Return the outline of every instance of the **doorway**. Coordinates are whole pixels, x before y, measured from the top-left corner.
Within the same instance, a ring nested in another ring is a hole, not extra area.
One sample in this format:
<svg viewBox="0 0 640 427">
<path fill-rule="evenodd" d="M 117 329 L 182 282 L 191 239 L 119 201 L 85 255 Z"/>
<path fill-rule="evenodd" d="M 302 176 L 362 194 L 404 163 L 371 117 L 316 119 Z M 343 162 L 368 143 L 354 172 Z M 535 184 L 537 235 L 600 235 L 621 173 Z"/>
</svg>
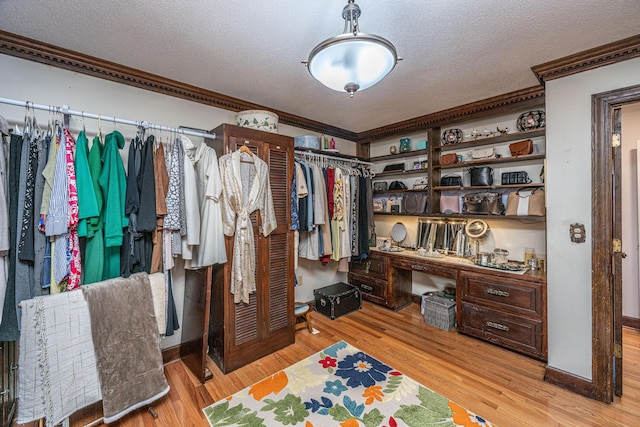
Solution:
<svg viewBox="0 0 640 427">
<path fill-rule="evenodd" d="M 592 316 L 593 320 L 592 331 L 593 344 L 592 355 L 592 398 L 609 403 L 613 401 L 614 395 L 622 393 L 622 341 L 622 271 L 621 267 L 622 251 L 616 244 L 615 239 L 622 239 L 621 194 L 621 152 L 613 134 L 620 133 L 620 106 L 640 102 L 640 85 L 592 95 L 592 204 L 593 208 L 592 231 Z"/>
</svg>

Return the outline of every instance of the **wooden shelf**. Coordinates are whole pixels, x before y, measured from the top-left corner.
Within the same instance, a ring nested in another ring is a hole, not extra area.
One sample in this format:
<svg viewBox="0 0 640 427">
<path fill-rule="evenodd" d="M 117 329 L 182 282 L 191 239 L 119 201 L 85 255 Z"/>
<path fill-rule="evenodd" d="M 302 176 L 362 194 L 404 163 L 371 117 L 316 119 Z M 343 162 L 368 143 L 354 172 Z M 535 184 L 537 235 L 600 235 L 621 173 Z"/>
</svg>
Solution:
<svg viewBox="0 0 640 427">
<path fill-rule="evenodd" d="M 375 175 L 372 179 L 377 179 L 383 177 L 391 176 L 408 175 L 427 174 L 428 170 L 428 169 L 424 168 L 426 169 L 415 169 L 399 171 L 394 171 L 375 173 Z"/>
<path fill-rule="evenodd" d="M 503 185 L 481 186 L 437 186 L 433 187 L 433 191 L 451 191 L 474 190 L 485 190 L 508 189 L 531 188 L 535 188 L 544 187 L 544 183 L 529 183 L 527 184 L 517 184 Z"/>
<path fill-rule="evenodd" d="M 469 161 L 461 162 L 449 165 L 433 165 L 433 170 L 440 169 L 445 169 L 464 168 L 469 166 L 488 165 L 496 165 L 515 162 L 535 161 L 540 160 L 544 160 L 546 156 L 543 152 L 543 154 L 532 154 L 523 156 L 513 157 L 503 157 Z"/>
<path fill-rule="evenodd" d="M 405 152 L 380 156 L 372 157 L 368 160 L 371 162 L 382 161 L 395 160 L 395 159 L 412 157 L 421 156 L 421 155 L 425 156 L 429 154 L 429 148 L 421 150 L 416 150 Z"/>
<path fill-rule="evenodd" d="M 425 189 L 413 189 L 397 190 L 393 190 L 373 191 L 373 196 L 387 194 L 405 193 L 420 192 L 428 192 L 428 188 L 423 188 Z"/>
<path fill-rule="evenodd" d="M 417 216 L 433 218 L 444 218 L 467 219 L 501 220 L 510 220 L 532 222 L 546 222 L 546 216 L 528 216 L 506 215 L 482 215 L 458 214 L 430 213 L 432 214 L 422 214 Z M 403 215 L 401 214 L 394 214 L 397 215 Z"/>
<path fill-rule="evenodd" d="M 384 215 L 403 216 L 413 216 L 420 217 L 429 216 L 429 214 L 424 213 L 416 214 L 402 213 L 382 212 L 374 212 L 374 215 Z"/>
<path fill-rule="evenodd" d="M 545 134 L 545 128 L 542 128 L 533 130 L 502 135 L 491 137 L 474 139 L 455 144 L 433 146 L 433 150 L 450 151 L 492 144 L 496 144 L 518 140 L 523 140 L 546 135 Z"/>
</svg>

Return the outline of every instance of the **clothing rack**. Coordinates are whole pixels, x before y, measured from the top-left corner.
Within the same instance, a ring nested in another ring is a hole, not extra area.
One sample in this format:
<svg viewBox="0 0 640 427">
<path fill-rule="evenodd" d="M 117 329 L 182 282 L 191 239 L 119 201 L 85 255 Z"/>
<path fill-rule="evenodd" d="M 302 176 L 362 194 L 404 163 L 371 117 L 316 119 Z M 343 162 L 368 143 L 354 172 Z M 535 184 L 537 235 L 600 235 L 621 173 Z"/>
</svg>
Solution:
<svg viewBox="0 0 640 427">
<path fill-rule="evenodd" d="M 144 121 L 136 121 L 113 117 L 81 111 L 70 110 L 67 106 L 59 107 L 47 105 L 37 104 L 30 101 L 21 101 L 0 97 L 0 103 L 4 104 L 36 109 L 50 112 L 51 113 L 59 113 L 65 115 L 70 115 L 99 120 L 138 127 L 145 129 L 152 129 L 180 134 L 202 137 L 203 138 L 216 139 L 216 135 L 205 132 L 192 130 L 188 129 L 169 127 L 151 123 Z"/>
<path fill-rule="evenodd" d="M 343 162 L 346 163 L 353 164 L 353 163 L 366 166 L 370 166 L 374 163 L 364 161 L 356 158 L 346 157 L 342 157 L 320 153 L 314 151 L 298 150 L 294 150 L 295 156 L 301 157 L 305 157 L 309 158 L 313 157 L 317 158 Z"/>
</svg>

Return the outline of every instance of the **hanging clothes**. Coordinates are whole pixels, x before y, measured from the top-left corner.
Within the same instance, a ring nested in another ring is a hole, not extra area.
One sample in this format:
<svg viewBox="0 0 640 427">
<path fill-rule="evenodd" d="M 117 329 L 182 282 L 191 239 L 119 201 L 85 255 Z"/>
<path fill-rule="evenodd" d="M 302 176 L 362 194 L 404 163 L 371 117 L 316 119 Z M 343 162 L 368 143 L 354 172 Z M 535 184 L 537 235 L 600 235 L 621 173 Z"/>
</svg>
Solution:
<svg viewBox="0 0 640 427">
<path fill-rule="evenodd" d="M 31 124 L 25 123 L 25 131 L 23 137 L 22 158 L 19 183 L 16 240 L 12 241 L 17 249 L 17 257 L 13 279 L 15 283 L 15 297 L 16 303 L 24 299 L 29 299 L 32 295 L 33 290 L 31 285 L 33 274 L 33 238 L 27 240 L 28 230 L 32 224 L 33 204 L 33 195 L 35 184 L 35 175 L 37 168 L 37 142 Z M 22 320 L 18 314 L 18 328 Z"/>
<path fill-rule="evenodd" d="M 234 295 L 234 302 L 240 302 L 249 303 L 249 295 L 256 290 L 255 275 L 255 247 L 252 222 L 251 224 L 250 214 L 259 209 L 260 213 L 262 232 L 265 238 L 277 227 L 269 178 L 269 172 L 267 164 L 257 156 L 235 151 L 220 158 L 219 163 L 223 189 L 222 217 L 224 234 L 228 236 L 234 236 L 234 243 L 231 280 L 231 291 Z"/>
<path fill-rule="evenodd" d="M 103 209 L 104 205 L 103 192 L 99 182 L 100 177 L 102 173 L 102 155 L 104 150 L 104 146 L 99 135 L 97 135 L 93 138 L 91 148 L 88 155 L 88 164 L 91 181 L 96 201 L 98 215 L 86 219 L 86 231 L 85 260 L 92 260 L 84 265 L 84 284 L 94 283 L 102 280 L 104 275 L 105 247 L 103 225 Z"/>
<path fill-rule="evenodd" d="M 138 176 L 139 202 L 137 230 L 143 235 L 143 252 L 141 256 L 143 263 L 143 271 L 150 273 L 151 267 L 153 248 L 153 233 L 156 228 L 156 222 L 157 218 L 156 209 L 155 175 L 153 158 L 155 143 L 155 137 L 151 135 L 146 138 L 142 149 L 141 166 Z"/>
<path fill-rule="evenodd" d="M 9 211 L 9 237 L 10 241 L 15 243 L 17 230 L 18 218 L 18 197 L 19 191 L 20 169 L 13 165 L 21 165 L 23 140 L 22 135 L 12 134 L 9 144 L 9 183 L 8 187 Z M 17 316 L 17 309 L 15 287 L 15 275 L 17 255 L 15 250 L 9 250 L 9 267 L 7 271 L 8 280 L 5 295 L 2 320 L 0 323 L 0 341 L 16 341 L 19 337 L 19 332 Z"/>
<path fill-rule="evenodd" d="M 126 176 L 119 150 L 124 148 L 125 141 L 123 135 L 116 130 L 106 136 L 103 157 L 103 169 L 99 179 L 99 183 L 103 192 L 105 203 L 103 207 L 105 254 L 104 280 L 120 276 L 120 248 L 123 242 L 123 229 L 128 226 L 128 220 L 124 211 L 126 191 Z"/>
<path fill-rule="evenodd" d="M 5 297 L 8 277 L 8 266 L 10 245 L 9 234 L 9 210 L 7 194 L 8 180 L 8 173 L 7 168 L 9 149 L 7 136 L 3 130 L 0 134 L 0 320 L 2 320 Z M 0 122 L 4 122 L 4 118 L 0 117 Z"/>
<path fill-rule="evenodd" d="M 139 205 L 138 175 L 141 164 L 141 148 L 142 142 L 138 134 L 134 139 L 130 141 L 127 163 L 126 189 L 125 198 L 125 214 L 128 218 L 128 227 L 123 230 L 123 240 L 120 252 L 120 276 L 127 278 L 135 271 L 140 271 L 141 256 L 140 251 L 140 241 L 142 236 L 137 229 L 137 217 Z"/>
<path fill-rule="evenodd" d="M 156 217 L 156 229 L 153 233 L 153 248 L 151 269 L 151 273 L 164 271 L 163 262 L 163 239 L 164 219 L 167 214 L 166 200 L 169 183 L 169 178 L 165 162 L 164 148 L 162 144 L 159 144 L 154 153 L 153 157 L 154 177 L 155 181 Z"/>
<path fill-rule="evenodd" d="M 183 150 L 184 168 L 184 178 L 183 190 L 185 201 L 185 214 L 184 221 L 186 228 L 186 232 L 182 237 L 181 241 L 182 247 L 181 253 L 184 260 L 190 263 L 193 258 L 193 255 L 200 243 L 200 232 L 201 226 L 200 207 L 195 168 L 194 167 L 195 158 L 193 156 L 195 147 L 191 140 L 185 136 L 181 136 Z"/>
<path fill-rule="evenodd" d="M 67 251 L 67 255 L 69 258 L 69 274 L 67 286 L 68 291 L 79 288 L 81 284 L 82 264 L 80 254 L 80 246 L 77 228 L 78 222 L 78 203 L 77 184 L 74 165 L 74 151 L 76 142 L 69 129 L 64 126 L 63 130 L 65 138 L 65 147 L 66 169 L 68 176 L 68 200 L 69 204 L 68 229 L 69 237 Z"/>
<path fill-rule="evenodd" d="M 185 268 L 200 268 L 216 264 L 221 264 L 227 262 L 224 234 L 222 228 L 222 217 L 221 206 L 222 186 L 217 156 L 214 149 L 203 143 L 196 148 L 192 146 L 187 151 L 187 155 L 192 158 L 195 166 L 197 189 L 197 198 L 199 205 L 201 222 L 200 235 L 200 244 L 194 251 L 193 259 L 185 261 Z"/>
<path fill-rule="evenodd" d="M 89 143 L 84 130 L 81 130 L 76 141 L 75 169 L 76 175 L 78 199 L 78 233 L 79 237 L 87 237 L 88 231 L 88 224 L 91 219 L 99 216 L 98 204 L 92 179 L 89 163 Z"/>
<path fill-rule="evenodd" d="M 182 236 L 186 236 L 187 228 L 185 223 L 186 209 L 186 205 L 184 189 L 184 152 L 181 139 L 177 138 L 174 143 L 170 155 L 167 159 L 169 163 L 167 167 L 169 174 L 169 189 L 166 197 L 167 213 L 164 222 L 164 229 L 170 232 L 171 239 L 170 246 L 166 249 L 170 249 L 173 255 L 181 254 L 182 246 Z"/>
</svg>

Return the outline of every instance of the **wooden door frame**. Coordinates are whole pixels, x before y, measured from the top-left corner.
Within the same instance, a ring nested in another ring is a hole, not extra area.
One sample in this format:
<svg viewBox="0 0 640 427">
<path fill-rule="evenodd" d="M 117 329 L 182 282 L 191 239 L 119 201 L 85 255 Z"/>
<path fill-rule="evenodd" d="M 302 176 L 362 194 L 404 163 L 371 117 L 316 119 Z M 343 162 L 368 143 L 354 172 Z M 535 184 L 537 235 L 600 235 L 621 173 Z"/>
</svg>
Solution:
<svg viewBox="0 0 640 427">
<path fill-rule="evenodd" d="M 614 222 L 613 201 L 611 196 L 614 168 L 611 142 L 613 109 L 619 106 L 640 101 L 640 85 L 594 94 L 592 98 L 592 207 L 593 211 L 592 224 L 592 384 L 591 394 L 594 399 L 609 403 L 614 399 L 613 365 L 614 335 L 614 309 L 622 310 L 613 304 L 614 292 L 612 250 L 612 239 L 622 237 L 613 235 L 614 231 L 611 226 Z"/>
</svg>

